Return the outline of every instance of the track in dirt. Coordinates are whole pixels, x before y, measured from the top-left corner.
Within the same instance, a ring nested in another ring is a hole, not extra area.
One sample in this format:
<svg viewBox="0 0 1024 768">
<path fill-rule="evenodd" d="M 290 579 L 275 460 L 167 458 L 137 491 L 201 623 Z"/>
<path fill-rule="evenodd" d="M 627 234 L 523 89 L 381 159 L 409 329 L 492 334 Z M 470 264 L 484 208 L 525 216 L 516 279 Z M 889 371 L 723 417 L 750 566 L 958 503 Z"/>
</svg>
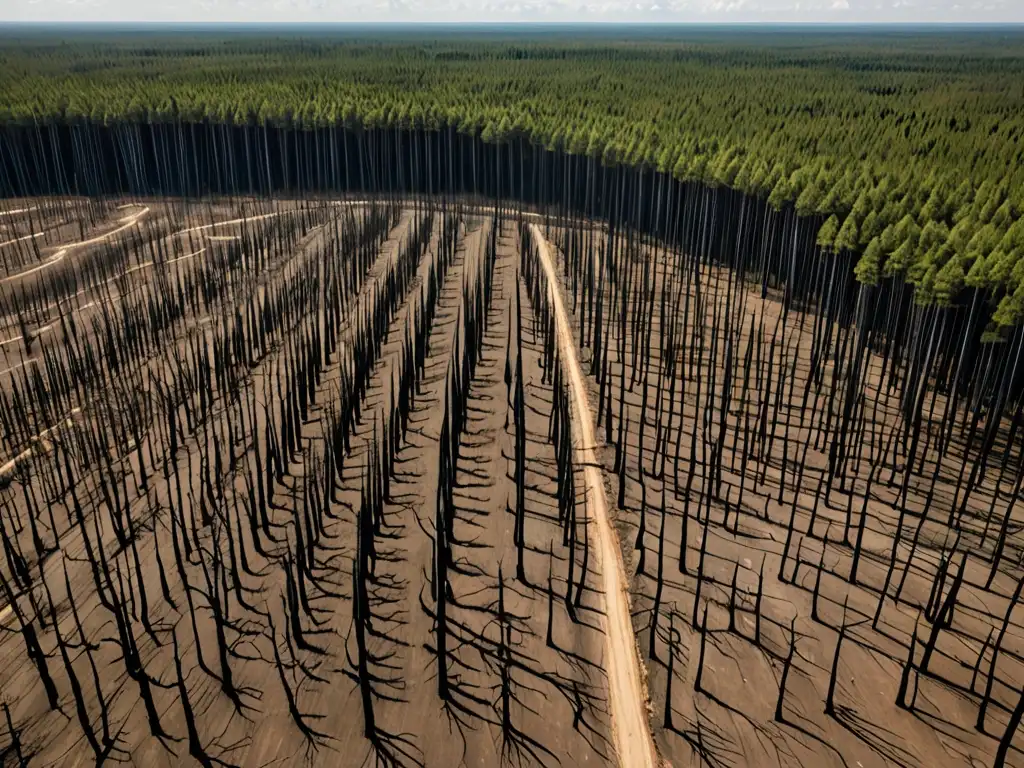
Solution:
<svg viewBox="0 0 1024 768">
<path fill-rule="evenodd" d="M 149 211 L 149 207 L 143 206 L 137 206 L 143 208 L 138 213 L 124 217 L 121 226 L 97 236 L 81 241 L 60 246 L 55 254 L 49 259 L 35 266 L 14 274 L 0 278 L 0 284 L 20 280 L 40 272 L 62 262 L 69 252 L 78 249 L 104 242 L 136 225 Z M 35 233 L 13 241 L 8 241 L 11 243 L 41 237 L 44 233 Z"/>
<path fill-rule="evenodd" d="M 605 662 L 608 670 L 613 732 L 620 765 L 640 768 L 656 766 L 655 752 L 647 720 L 647 696 L 641 681 L 640 664 L 630 613 L 629 590 L 621 559 L 618 540 L 608 516 L 604 477 L 594 453 L 596 442 L 593 427 L 594 419 L 576 354 L 574 338 L 565 310 L 555 266 L 546 240 L 537 224 L 530 224 L 539 249 L 540 260 L 546 273 L 556 319 L 556 330 L 564 367 L 569 377 L 575 413 L 573 425 L 577 432 L 578 448 L 586 479 L 588 498 L 595 512 L 603 578 L 602 589 L 605 608 Z"/>
</svg>

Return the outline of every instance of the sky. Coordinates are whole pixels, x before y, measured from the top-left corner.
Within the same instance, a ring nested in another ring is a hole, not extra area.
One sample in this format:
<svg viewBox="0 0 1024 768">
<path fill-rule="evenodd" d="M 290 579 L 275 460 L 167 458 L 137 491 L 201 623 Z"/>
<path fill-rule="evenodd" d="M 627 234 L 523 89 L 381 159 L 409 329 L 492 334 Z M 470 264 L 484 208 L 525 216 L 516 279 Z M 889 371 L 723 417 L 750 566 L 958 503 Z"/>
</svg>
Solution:
<svg viewBox="0 0 1024 768">
<path fill-rule="evenodd" d="M 374 22 L 621 22 L 708 23 L 749 22 L 898 23 L 1024 23 L 1024 0 L 0 0 L 0 22 Z"/>
</svg>

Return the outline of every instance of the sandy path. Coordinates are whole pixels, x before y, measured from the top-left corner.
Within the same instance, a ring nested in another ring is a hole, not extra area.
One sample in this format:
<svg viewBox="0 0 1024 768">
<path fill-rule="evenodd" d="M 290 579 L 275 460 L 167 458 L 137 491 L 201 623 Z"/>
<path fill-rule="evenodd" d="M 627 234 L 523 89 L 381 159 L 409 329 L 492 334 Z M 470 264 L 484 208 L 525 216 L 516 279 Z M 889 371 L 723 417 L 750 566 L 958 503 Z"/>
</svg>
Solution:
<svg viewBox="0 0 1024 768">
<path fill-rule="evenodd" d="M 0 242 L 0 247 L 9 245 L 27 240 L 34 239 L 42 236 L 46 233 L 40 232 L 28 235 L 22 236 L 17 238 L 2 242 Z"/>
<path fill-rule="evenodd" d="M 122 218 L 123 225 L 111 231 L 87 240 L 63 246 L 58 250 L 54 257 L 36 266 L 13 275 L 0 279 L 0 284 L 22 278 L 47 268 L 63 260 L 70 250 L 98 243 L 133 226 L 145 215 L 150 211 L 148 206 L 137 213 Z M 38 236 L 42 233 L 37 233 L 31 237 Z"/>
<path fill-rule="evenodd" d="M 546 273 L 555 319 L 561 359 L 571 386 L 574 415 L 572 426 L 575 432 L 578 455 L 585 468 L 585 479 L 594 514 L 605 604 L 605 648 L 604 659 L 608 680 L 613 742 L 623 768 L 653 768 L 657 765 L 655 748 L 648 724 L 646 694 L 641 682 L 640 663 L 630 615 L 628 584 L 620 555 L 618 540 L 609 518 L 601 468 L 593 449 L 596 444 L 593 427 L 594 420 L 576 353 L 574 337 L 568 321 L 548 243 L 537 225 L 532 223 L 533 235 L 539 247 L 540 261 Z"/>
<path fill-rule="evenodd" d="M 144 216 L 151 210 L 147 205 L 138 212 L 127 216 L 119 220 L 124 223 L 122 226 L 87 240 L 71 244 L 62 248 L 62 250 L 69 250 L 94 244 L 105 241 L 112 236 L 132 227 Z"/>
<path fill-rule="evenodd" d="M 0 477 L 5 477 L 15 469 L 18 463 L 31 456 L 34 450 L 35 446 L 38 442 L 43 440 L 51 433 L 65 426 L 70 426 L 72 417 L 81 412 L 81 408 L 75 407 L 70 411 L 56 424 L 46 429 L 39 433 L 32 439 L 34 444 L 23 451 L 0 466 Z"/>
<path fill-rule="evenodd" d="M 208 224 L 196 226 L 177 231 L 167 237 L 173 237 L 182 236 L 192 232 L 198 232 L 222 226 L 236 225 L 271 218 L 285 214 L 289 210 L 285 210 L 234 219 Z"/>
<path fill-rule="evenodd" d="M 194 252 L 161 262 L 148 261 L 136 265 L 114 276 L 79 291 L 70 298 L 76 297 L 88 291 L 104 285 L 114 283 L 129 275 L 142 270 L 150 268 L 156 265 L 165 266 L 185 260 L 193 258 L 205 252 L 207 248 L 203 248 Z M 76 311 L 81 311 L 92 304 L 80 308 Z"/>
<path fill-rule="evenodd" d="M 64 247 L 59 250 L 53 258 L 41 263 L 36 266 L 10 276 L 3 278 L 0 283 L 4 283 L 31 275 L 62 261 L 66 255 L 68 248 Z"/>
<path fill-rule="evenodd" d="M 34 451 L 36 445 L 34 444 L 0 466 L 0 477 L 5 477 L 14 471 L 18 463 L 30 457 Z M 36 435 L 35 442 L 43 441 L 49 434 L 62 427 L 71 425 L 73 416 L 80 412 L 80 408 L 74 408 L 57 424 Z M 0 626 L 2 626 L 13 613 L 11 605 L 7 603 L 0 611 Z"/>
</svg>

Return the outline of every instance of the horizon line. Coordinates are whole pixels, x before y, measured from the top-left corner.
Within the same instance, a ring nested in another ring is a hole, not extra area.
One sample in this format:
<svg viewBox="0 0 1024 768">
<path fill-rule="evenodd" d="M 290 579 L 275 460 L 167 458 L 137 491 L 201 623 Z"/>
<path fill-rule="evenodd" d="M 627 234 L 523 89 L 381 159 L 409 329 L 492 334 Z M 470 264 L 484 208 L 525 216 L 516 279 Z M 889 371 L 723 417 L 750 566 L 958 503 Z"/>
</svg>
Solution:
<svg viewBox="0 0 1024 768">
<path fill-rule="evenodd" d="M 1024 19 L 1017 21 L 932 21 L 880 20 L 834 21 L 766 20 L 762 21 L 742 20 L 674 20 L 670 21 L 610 19 L 562 20 L 449 20 L 443 21 L 394 19 L 367 21 L 320 21 L 258 20 L 254 21 L 118 20 L 88 19 L 69 21 L 10 19 L 0 19 L 0 26 L 67 27 L 85 26 L 178 27 L 382 27 L 510 27 L 596 26 L 609 27 L 705 27 L 819 27 L 842 28 L 860 27 L 945 28 L 966 27 L 975 28 L 986 27 L 1004 29 L 1008 27 L 1024 27 Z"/>
</svg>

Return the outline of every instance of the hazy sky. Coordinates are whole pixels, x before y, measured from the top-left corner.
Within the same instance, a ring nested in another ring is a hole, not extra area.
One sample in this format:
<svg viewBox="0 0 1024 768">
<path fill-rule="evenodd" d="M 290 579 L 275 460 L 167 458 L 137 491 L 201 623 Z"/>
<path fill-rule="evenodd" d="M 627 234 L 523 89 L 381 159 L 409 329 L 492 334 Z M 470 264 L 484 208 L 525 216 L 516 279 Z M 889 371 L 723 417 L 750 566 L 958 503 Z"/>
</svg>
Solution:
<svg viewBox="0 0 1024 768">
<path fill-rule="evenodd" d="M 248 22 L 279 21 L 303 22 L 462 21 L 528 21 L 739 22 L 764 21 L 849 22 L 972 22 L 991 23 L 1024 22 L 1024 0 L 0 0 L 0 21 L 113 21 Z"/>
</svg>

